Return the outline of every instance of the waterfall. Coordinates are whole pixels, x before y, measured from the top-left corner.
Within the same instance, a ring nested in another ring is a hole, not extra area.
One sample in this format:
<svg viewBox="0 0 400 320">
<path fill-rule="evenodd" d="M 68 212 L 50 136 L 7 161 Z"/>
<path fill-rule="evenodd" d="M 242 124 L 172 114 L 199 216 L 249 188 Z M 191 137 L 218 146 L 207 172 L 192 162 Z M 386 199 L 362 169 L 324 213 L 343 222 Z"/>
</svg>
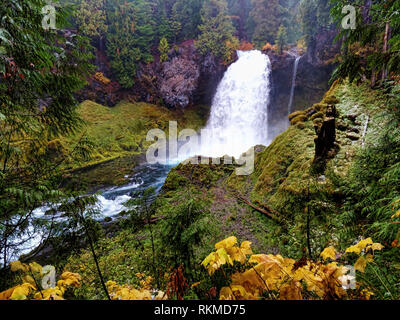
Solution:
<svg viewBox="0 0 400 320">
<path fill-rule="evenodd" d="M 294 98 L 294 94 L 295 90 L 297 73 L 299 61 L 301 58 L 301 56 L 297 56 L 294 63 L 293 75 L 292 80 L 292 84 L 291 89 L 289 102 L 288 109 L 288 114 L 290 115 L 292 112 L 293 102 Z"/>
<path fill-rule="evenodd" d="M 204 130 L 201 136 L 202 141 L 200 155 L 216 157 L 226 155 L 238 157 L 252 147 L 259 144 L 267 145 L 268 135 L 268 109 L 270 90 L 270 82 L 271 64 L 268 56 L 256 50 L 250 51 L 238 51 L 238 60 L 229 67 L 219 85 L 211 107 L 210 117 L 206 126 L 207 138 L 204 140 Z"/>
</svg>

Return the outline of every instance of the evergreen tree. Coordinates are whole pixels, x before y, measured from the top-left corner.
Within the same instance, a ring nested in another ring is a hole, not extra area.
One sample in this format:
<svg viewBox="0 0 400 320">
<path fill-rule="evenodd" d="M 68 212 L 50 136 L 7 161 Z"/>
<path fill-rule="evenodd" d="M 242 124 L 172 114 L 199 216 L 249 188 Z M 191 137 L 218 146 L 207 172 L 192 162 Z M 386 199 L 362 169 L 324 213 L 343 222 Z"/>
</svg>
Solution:
<svg viewBox="0 0 400 320">
<path fill-rule="evenodd" d="M 267 42 L 273 43 L 275 41 L 276 37 L 280 24 L 280 20 L 282 15 L 281 11 L 282 9 L 280 5 L 279 0 L 251 0 L 253 8 L 250 13 L 250 15 L 255 25 L 253 36 L 253 41 L 259 46 L 263 46 Z"/>
<path fill-rule="evenodd" d="M 83 0 L 80 4 L 79 9 L 75 15 L 76 23 L 78 27 L 82 34 L 89 37 L 98 39 L 100 49 L 102 49 L 103 43 L 103 39 L 107 31 L 108 27 L 106 23 L 105 0 Z"/>
<path fill-rule="evenodd" d="M 249 15 L 251 8 L 251 4 L 250 0 L 228 0 L 229 15 L 232 16 L 235 28 L 237 31 L 237 37 L 241 40 L 247 41 L 249 39 L 248 24 Z"/>
<path fill-rule="evenodd" d="M 194 39 L 198 36 L 199 32 L 198 27 L 201 23 L 201 18 L 200 13 L 204 0 L 176 0 L 176 1 L 172 8 L 172 21 L 178 25 L 180 24 L 179 33 L 175 34 L 177 41 L 182 41 L 188 39 Z"/>
<path fill-rule="evenodd" d="M 77 102 L 74 97 L 74 92 L 82 88 L 86 77 L 92 69 L 87 61 L 94 57 L 88 52 L 91 48 L 87 40 L 80 36 L 66 39 L 59 33 L 53 30 L 45 31 L 42 26 L 42 9 L 47 3 L 43 0 L 6 0 L 0 8 L 0 73 L 0 169 L 0 251 L 3 267 L 7 266 L 12 254 L 18 253 L 13 247 L 21 244 L 16 242 L 11 243 L 10 239 L 20 239 L 29 227 L 33 234 L 41 225 L 33 215 L 33 210 L 45 204 L 59 203 L 64 195 L 58 191 L 59 166 L 70 157 L 80 155 L 84 156 L 84 145 L 79 143 L 72 151 L 63 152 L 59 137 L 76 131 L 81 123 L 77 110 Z M 69 17 L 65 8 L 57 8 L 57 28 L 64 28 Z"/>
<path fill-rule="evenodd" d="M 138 63 L 141 62 L 148 63 L 154 60 L 151 52 L 152 46 L 156 45 L 155 40 L 157 31 L 153 13 L 153 4 L 145 0 L 136 0 L 133 2 L 127 2 L 124 0 L 109 0 L 108 5 L 108 16 L 109 30 L 107 34 L 107 55 L 109 56 L 111 66 L 120 84 L 126 88 L 133 86 L 137 71 Z"/>
<path fill-rule="evenodd" d="M 229 60 L 232 50 L 228 44 L 234 41 L 234 28 L 229 16 L 227 14 L 227 2 L 224 0 L 206 0 L 201 11 L 201 15 L 202 23 L 199 27 L 200 32 L 196 46 L 203 55 L 210 52 L 216 56 L 225 60 Z"/>
<path fill-rule="evenodd" d="M 108 15 L 109 27 L 107 35 L 107 54 L 110 59 L 110 64 L 114 72 L 117 79 L 121 85 L 126 88 L 133 86 L 135 76 L 136 78 L 137 65 L 141 58 L 141 51 L 136 45 L 135 36 L 136 28 L 136 24 L 133 7 L 131 4 L 123 4 L 123 1 L 117 0 L 112 0 L 108 2 L 113 6 L 108 11 Z"/>
<path fill-rule="evenodd" d="M 165 37 L 160 40 L 159 48 L 160 56 L 160 61 L 163 62 L 167 61 L 168 59 L 168 52 L 170 49 L 167 39 Z"/>
<path fill-rule="evenodd" d="M 301 24 L 302 31 L 305 37 L 306 45 L 311 48 L 314 44 L 316 35 L 326 30 L 329 30 L 333 28 L 333 26 L 329 12 L 331 7 L 330 0 L 301 0 L 299 8 L 299 17 Z"/>
<path fill-rule="evenodd" d="M 172 12 L 170 20 L 170 26 L 173 36 L 173 42 L 176 44 L 180 36 L 182 29 L 182 25 L 180 21 L 179 20 L 179 15 L 178 15 L 176 7 L 175 6 L 172 10 Z"/>
<path fill-rule="evenodd" d="M 278 30 L 277 37 L 275 42 L 277 46 L 277 50 L 279 54 L 283 54 L 282 53 L 284 49 L 287 44 L 287 33 L 286 28 L 282 25 L 281 25 Z"/>
<path fill-rule="evenodd" d="M 341 11 L 343 7 L 346 3 L 341 0 L 334 0 L 334 6 L 331 12 L 340 30 L 338 38 L 342 40 L 342 44 L 343 50 L 340 63 L 334 74 L 332 79 L 344 78 L 349 77 L 350 81 L 366 79 L 371 79 L 371 85 L 374 86 L 377 79 L 386 80 L 387 76 L 391 73 L 398 75 L 400 71 L 400 16 L 398 13 L 400 9 L 400 3 L 394 0 L 386 1 L 380 0 L 373 3 L 365 0 L 358 0 L 351 3 L 356 9 L 357 24 L 355 29 L 342 29 L 341 23 L 344 16 Z"/>
</svg>

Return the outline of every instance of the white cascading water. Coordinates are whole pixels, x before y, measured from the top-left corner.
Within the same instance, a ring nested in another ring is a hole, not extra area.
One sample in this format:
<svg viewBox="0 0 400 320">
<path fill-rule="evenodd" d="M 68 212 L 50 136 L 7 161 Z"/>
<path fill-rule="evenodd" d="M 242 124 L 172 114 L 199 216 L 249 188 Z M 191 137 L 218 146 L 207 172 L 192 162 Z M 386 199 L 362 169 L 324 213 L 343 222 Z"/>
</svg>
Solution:
<svg viewBox="0 0 400 320">
<path fill-rule="evenodd" d="M 294 65 L 293 72 L 291 89 L 290 94 L 288 109 L 288 114 L 290 115 L 292 112 L 294 96 L 295 89 L 296 83 L 297 73 L 299 62 L 301 58 L 301 56 L 297 56 L 295 60 Z"/>
<path fill-rule="evenodd" d="M 209 120 L 205 128 L 207 131 L 207 137 L 205 140 L 202 132 L 201 151 L 198 153 L 204 156 L 217 157 L 226 155 L 238 157 L 252 147 L 259 144 L 267 145 L 268 135 L 268 108 L 270 92 L 270 82 L 271 64 L 268 56 L 256 50 L 251 51 L 238 51 L 238 60 L 229 67 L 218 87 L 213 101 Z"/>
</svg>

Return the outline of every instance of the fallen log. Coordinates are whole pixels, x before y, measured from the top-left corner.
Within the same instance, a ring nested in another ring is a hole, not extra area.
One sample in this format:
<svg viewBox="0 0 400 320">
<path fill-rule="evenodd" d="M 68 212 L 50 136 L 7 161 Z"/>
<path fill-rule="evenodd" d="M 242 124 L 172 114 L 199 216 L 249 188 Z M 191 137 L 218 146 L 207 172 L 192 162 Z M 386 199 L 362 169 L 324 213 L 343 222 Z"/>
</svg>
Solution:
<svg viewBox="0 0 400 320">
<path fill-rule="evenodd" d="M 263 208 L 257 206 L 241 195 L 235 192 L 233 192 L 234 196 L 241 201 L 249 206 L 253 209 L 265 215 L 271 219 L 279 223 L 282 223 L 283 221 L 280 214 L 275 210 L 263 204 Z"/>
</svg>

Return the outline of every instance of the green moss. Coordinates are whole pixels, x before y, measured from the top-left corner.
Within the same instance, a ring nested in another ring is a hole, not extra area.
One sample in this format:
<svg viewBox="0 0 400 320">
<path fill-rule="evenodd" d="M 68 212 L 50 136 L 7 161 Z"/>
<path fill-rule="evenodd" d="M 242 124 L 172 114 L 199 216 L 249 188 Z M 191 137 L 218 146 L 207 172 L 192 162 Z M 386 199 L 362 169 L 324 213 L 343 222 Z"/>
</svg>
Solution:
<svg viewBox="0 0 400 320">
<path fill-rule="evenodd" d="M 185 111 L 172 111 L 167 108 L 140 102 L 136 103 L 121 102 L 113 108 L 106 107 L 91 101 L 85 101 L 79 107 L 79 112 L 85 122 L 82 130 L 73 136 L 64 139 L 64 145 L 71 147 L 84 136 L 92 142 L 94 147 L 91 161 L 84 165 L 100 163 L 118 157 L 141 153 L 151 144 L 146 139 L 147 132 L 151 129 L 158 128 L 168 133 L 169 121 L 177 121 L 179 129 L 192 128 L 197 130 L 205 124 L 208 107 L 204 106 L 195 106 L 190 108 Z M 70 168 L 82 167 L 82 164 L 71 163 Z"/>
<path fill-rule="evenodd" d="M 290 120 L 290 124 L 293 125 L 297 125 L 295 124 L 300 123 L 306 121 L 308 117 L 305 115 L 299 115 L 295 117 Z"/>
<path fill-rule="evenodd" d="M 163 186 L 163 190 L 164 192 L 175 191 L 181 187 L 183 187 L 191 182 L 184 176 L 180 174 L 175 170 L 173 169 L 168 176 Z"/>
<path fill-rule="evenodd" d="M 334 95 L 330 95 L 326 97 L 325 97 L 323 101 L 323 102 L 327 104 L 334 105 L 338 104 L 340 102 Z"/>
<path fill-rule="evenodd" d="M 314 121 L 316 119 L 323 119 L 325 115 L 324 114 L 323 112 L 318 112 L 314 114 L 310 117 L 311 122 L 312 121 Z"/>
<path fill-rule="evenodd" d="M 301 130 L 307 127 L 306 126 L 303 122 L 298 122 L 296 125 L 297 128 Z"/>
<path fill-rule="evenodd" d="M 289 116 L 289 121 L 290 121 L 295 118 L 299 116 L 306 116 L 306 112 L 304 111 L 298 111 L 291 113 Z"/>
<path fill-rule="evenodd" d="M 323 112 L 326 108 L 326 104 L 320 103 L 316 103 L 318 104 L 314 104 L 312 107 L 315 111 L 320 112 L 320 111 Z"/>
</svg>

